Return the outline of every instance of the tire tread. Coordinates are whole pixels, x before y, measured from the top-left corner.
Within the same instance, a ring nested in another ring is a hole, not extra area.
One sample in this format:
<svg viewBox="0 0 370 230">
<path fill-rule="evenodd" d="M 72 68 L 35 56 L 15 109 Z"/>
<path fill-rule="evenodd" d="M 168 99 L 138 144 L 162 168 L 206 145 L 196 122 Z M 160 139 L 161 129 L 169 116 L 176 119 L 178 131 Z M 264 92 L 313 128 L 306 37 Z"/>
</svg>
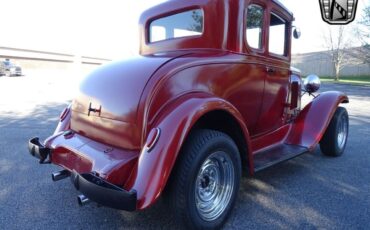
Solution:
<svg viewBox="0 0 370 230">
<path fill-rule="evenodd" d="M 189 213 L 187 213 L 188 208 L 187 199 L 187 195 L 185 191 L 188 183 L 188 179 L 191 175 L 191 170 L 194 163 L 199 153 L 206 144 L 216 138 L 226 138 L 233 143 L 235 150 L 238 151 L 236 146 L 232 139 L 227 135 L 221 132 L 215 130 L 203 129 L 192 131 L 184 144 L 183 148 L 180 152 L 177 162 L 174 167 L 173 174 L 169 183 L 168 200 L 173 209 L 176 214 L 176 218 L 180 221 L 184 221 L 186 225 L 187 224 L 192 223 Z M 240 157 L 238 153 L 239 164 L 240 162 Z M 193 225 L 188 227 L 194 227 Z M 240 174 L 239 177 L 240 180 Z"/>
<path fill-rule="evenodd" d="M 343 107 L 338 107 L 333 116 L 326 131 L 325 132 L 320 142 L 320 148 L 323 154 L 327 156 L 337 157 L 338 156 L 342 155 L 343 151 L 344 151 L 345 147 L 341 150 L 340 151 L 337 147 L 336 139 L 337 131 L 337 123 L 344 112 L 347 117 L 348 117 L 348 115 L 347 110 Z"/>
</svg>

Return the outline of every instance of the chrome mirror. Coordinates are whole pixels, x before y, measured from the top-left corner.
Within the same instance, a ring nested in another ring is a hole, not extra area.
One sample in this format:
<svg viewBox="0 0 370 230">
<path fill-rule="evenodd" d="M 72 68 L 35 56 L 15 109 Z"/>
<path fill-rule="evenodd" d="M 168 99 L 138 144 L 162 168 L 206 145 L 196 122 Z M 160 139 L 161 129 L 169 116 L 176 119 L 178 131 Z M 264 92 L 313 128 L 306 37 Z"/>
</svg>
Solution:
<svg viewBox="0 0 370 230">
<path fill-rule="evenodd" d="M 318 76 L 313 74 L 309 75 L 304 79 L 304 87 L 306 92 L 310 94 L 317 92 L 320 88 L 321 84 L 321 82 Z"/>
<path fill-rule="evenodd" d="M 299 28 L 295 27 L 293 31 L 293 36 L 295 39 L 299 39 L 301 35 L 301 32 Z"/>
</svg>

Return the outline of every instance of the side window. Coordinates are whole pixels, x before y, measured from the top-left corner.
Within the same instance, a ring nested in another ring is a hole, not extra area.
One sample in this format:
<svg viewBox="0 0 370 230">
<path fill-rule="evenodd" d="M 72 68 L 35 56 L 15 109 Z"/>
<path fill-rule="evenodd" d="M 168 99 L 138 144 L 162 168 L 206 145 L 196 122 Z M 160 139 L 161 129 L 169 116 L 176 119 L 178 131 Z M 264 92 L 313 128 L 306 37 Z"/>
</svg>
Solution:
<svg viewBox="0 0 370 230">
<path fill-rule="evenodd" d="M 271 14 L 270 20 L 269 37 L 269 52 L 275 54 L 282 55 L 286 55 L 286 23 L 283 19 L 276 15 L 272 13 Z"/>
<path fill-rule="evenodd" d="M 261 6 L 253 4 L 249 6 L 248 5 L 246 20 L 247 24 L 246 29 L 246 37 L 248 45 L 252 48 L 261 49 L 262 49 L 262 43 L 263 23 L 264 10 Z"/>
</svg>

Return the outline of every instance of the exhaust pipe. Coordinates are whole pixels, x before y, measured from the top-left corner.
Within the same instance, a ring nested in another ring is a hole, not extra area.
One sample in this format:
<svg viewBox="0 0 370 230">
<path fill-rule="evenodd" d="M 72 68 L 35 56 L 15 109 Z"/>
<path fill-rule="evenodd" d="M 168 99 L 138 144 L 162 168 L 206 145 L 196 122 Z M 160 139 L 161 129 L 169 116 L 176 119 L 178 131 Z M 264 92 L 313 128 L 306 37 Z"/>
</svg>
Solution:
<svg viewBox="0 0 370 230">
<path fill-rule="evenodd" d="M 90 201 L 85 195 L 81 194 L 82 195 L 78 195 L 77 198 L 78 204 L 81 206 L 83 206 L 90 202 Z"/>
<path fill-rule="evenodd" d="M 53 182 L 54 181 L 58 181 L 66 178 L 70 176 L 70 172 L 67 170 L 60 170 L 62 171 L 55 172 L 51 174 Z"/>
</svg>

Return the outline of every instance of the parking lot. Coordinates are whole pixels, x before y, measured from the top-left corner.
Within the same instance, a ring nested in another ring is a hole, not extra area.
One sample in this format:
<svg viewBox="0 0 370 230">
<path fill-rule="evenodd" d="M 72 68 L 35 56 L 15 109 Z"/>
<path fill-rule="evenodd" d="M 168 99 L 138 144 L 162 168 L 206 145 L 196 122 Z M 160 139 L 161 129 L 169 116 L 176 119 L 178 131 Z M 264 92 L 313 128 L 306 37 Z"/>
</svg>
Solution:
<svg viewBox="0 0 370 230">
<path fill-rule="evenodd" d="M 72 98 L 77 88 L 77 84 L 80 79 L 67 74 L 44 73 L 34 73 L 21 77 L 0 77 L 0 225 L 1 229 L 138 229 L 146 228 L 155 229 L 170 229 L 179 228 L 162 200 L 148 210 L 130 213 L 97 206 L 92 203 L 82 208 L 78 206 L 76 198 L 78 194 L 68 179 L 52 183 L 50 173 L 60 168 L 50 165 L 39 165 L 37 161 L 27 153 L 27 140 L 34 136 L 45 138 L 52 133 L 58 119 L 59 114 Z M 318 148 L 314 153 L 304 155 L 259 173 L 254 178 L 243 178 L 237 204 L 224 229 L 315 229 L 319 228 L 330 229 L 365 229 L 369 227 L 370 211 L 370 87 L 330 84 L 323 84 L 320 91 L 335 90 L 343 91 L 349 95 L 350 104 L 346 105 L 350 116 L 350 132 L 346 151 L 342 157 L 332 158 L 323 156 Z"/>
</svg>

